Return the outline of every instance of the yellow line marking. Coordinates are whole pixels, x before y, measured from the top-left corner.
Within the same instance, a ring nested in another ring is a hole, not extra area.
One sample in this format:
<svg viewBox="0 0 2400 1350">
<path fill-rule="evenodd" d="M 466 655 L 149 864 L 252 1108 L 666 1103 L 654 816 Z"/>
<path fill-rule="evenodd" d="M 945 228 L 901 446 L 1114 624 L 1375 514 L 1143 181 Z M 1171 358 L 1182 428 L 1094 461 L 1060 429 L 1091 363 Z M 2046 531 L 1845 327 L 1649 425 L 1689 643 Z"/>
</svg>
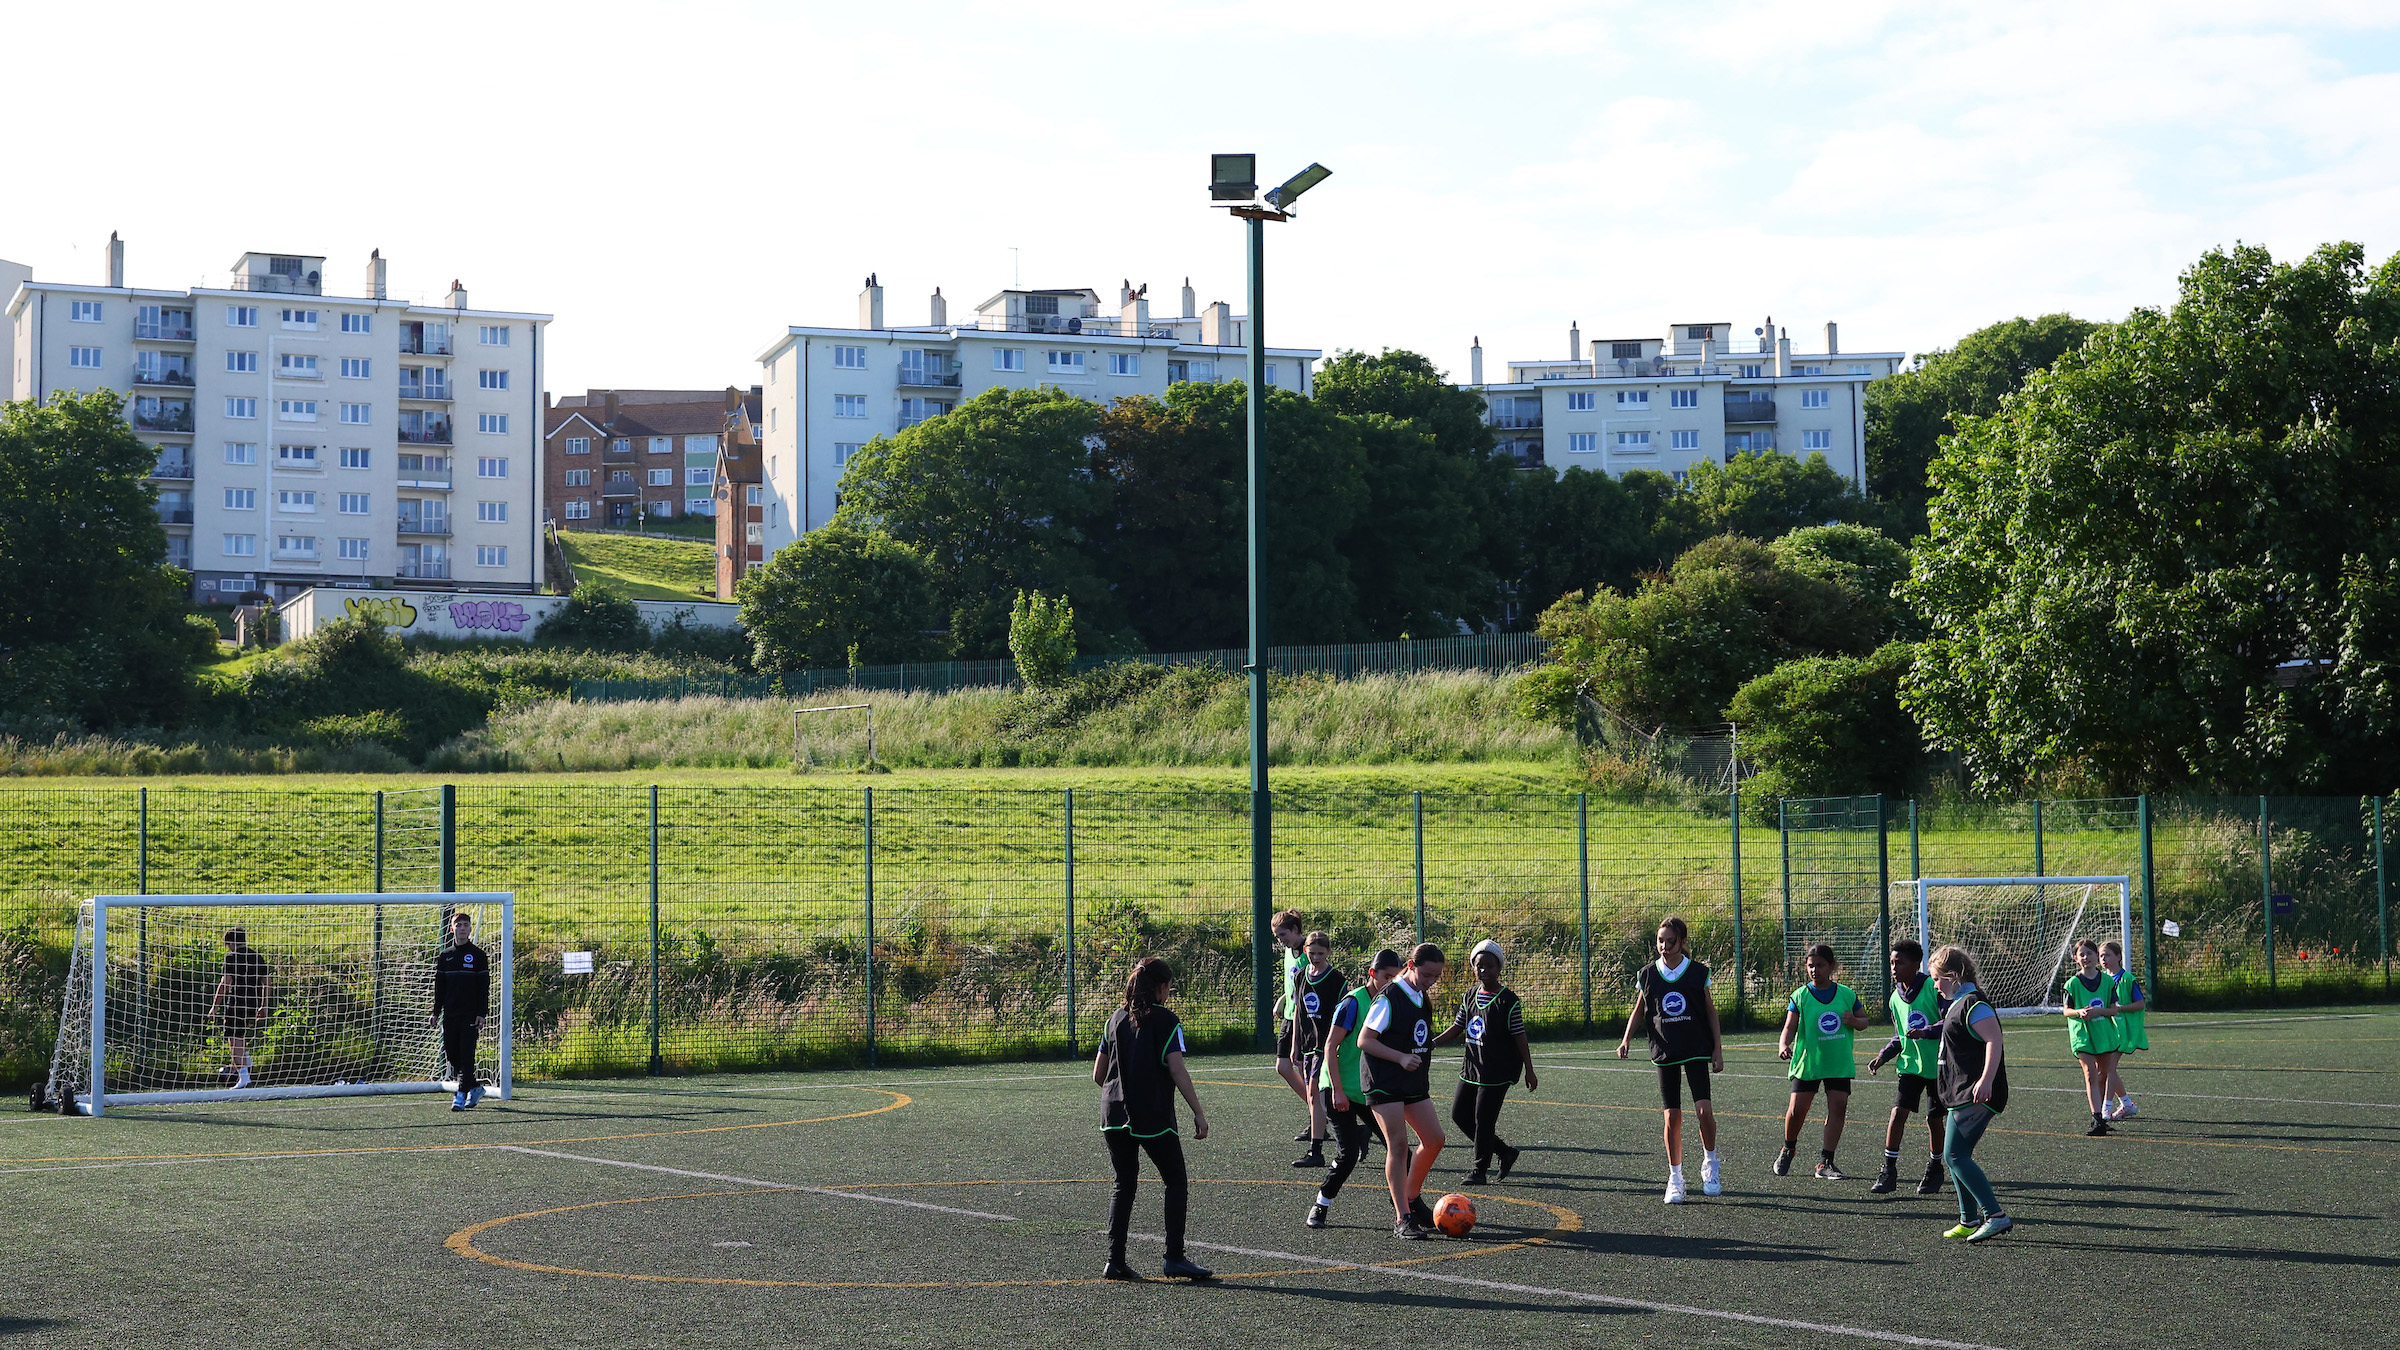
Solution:
<svg viewBox="0 0 2400 1350">
<path fill-rule="evenodd" d="M 519 1146 L 568 1144 L 685 1136 L 837 1121 L 881 1114 L 913 1104 L 913 1097 L 890 1089 L 834 1085 L 887 1096 L 894 1100 L 872 1109 L 834 1115 L 743 1124 L 673 1130 L 542 1139 L 346 1148 L 15 1158 L 0 1158 L 5 1163 L 88 1163 L 367 1155 L 479 1150 Z"/>
<path fill-rule="evenodd" d="M 939 1289 L 1078 1286 L 1108 1283 L 1090 1278 L 951 1281 L 828 1281 L 675 1275 L 589 1270 L 516 1260 L 481 1250 L 475 1240 L 486 1232 L 514 1222 L 613 1206 L 663 1201 L 793 1193 L 798 1186 L 636 1197 L 549 1208 L 487 1220 L 452 1233 L 443 1245 L 454 1254 L 491 1265 L 534 1273 L 632 1281 L 773 1288 L 866 1289 Z M 1547 1243 L 1553 1235 L 1582 1231 L 1582 1217 L 1571 1209 L 1546 1202 L 1469 1192 L 1472 1198 L 1545 1210 L 1556 1220 L 1544 1235 L 1419 1258 L 1369 1263 L 1350 1262 L 1320 1267 L 1287 1267 L 1262 1271 L 1217 1273 L 1217 1280 L 1266 1278 L 1419 1265 L 1494 1254 Z M 1113 1184 L 1110 1178 L 1082 1178 L 1021 1181 L 988 1180 L 892 1183 L 857 1183 L 816 1189 L 859 1191 L 939 1187 Z M 1314 1182 L 1275 1180 L 1194 1178 L 1195 1184 L 1314 1186 Z"/>
</svg>

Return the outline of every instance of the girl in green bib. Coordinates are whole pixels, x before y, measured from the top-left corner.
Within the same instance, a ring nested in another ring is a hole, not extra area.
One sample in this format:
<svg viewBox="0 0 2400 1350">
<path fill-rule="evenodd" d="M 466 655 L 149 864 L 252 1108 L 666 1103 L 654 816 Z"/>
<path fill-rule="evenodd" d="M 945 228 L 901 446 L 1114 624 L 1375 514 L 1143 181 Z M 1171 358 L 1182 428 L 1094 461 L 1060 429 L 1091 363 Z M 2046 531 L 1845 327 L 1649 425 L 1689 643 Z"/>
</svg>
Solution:
<svg viewBox="0 0 2400 1350">
<path fill-rule="evenodd" d="M 1820 1087 L 1827 1092 L 1828 1110 L 1816 1178 L 1827 1180 L 1847 1179 L 1835 1162 L 1855 1070 L 1855 1032 L 1871 1022 L 1855 990 L 1834 980 L 1839 962 L 1831 945 L 1820 943 L 1810 947 L 1805 962 L 1811 980 L 1792 994 L 1778 1046 L 1778 1057 L 1790 1062 L 1791 1096 L 1784 1123 L 1785 1141 L 1772 1169 L 1777 1176 L 1787 1175 L 1796 1152 L 1799 1134 Z"/>
<path fill-rule="evenodd" d="M 2116 1066 L 2118 1044 L 2114 1002 L 2117 984 L 2102 967 L 2099 943 L 2087 938 L 2076 942 L 2078 969 L 2062 985 L 2062 1003 L 2072 1049 L 2082 1067 L 2091 1119 L 2087 1136 L 2103 1136 L 2113 1133 L 2103 1113 L 2107 1083 Z"/>
<path fill-rule="evenodd" d="M 2116 1006 L 2117 1058 L 2109 1073 L 2102 1115 L 2110 1121 L 2129 1119 L 2138 1114 L 2120 1073 L 2123 1055 L 2150 1048 L 2146 1035 L 2147 996 L 2138 979 L 2125 965 L 2123 944 L 2115 939 L 2101 945 L 2102 968 L 2110 974 L 2116 985 L 2113 1000 Z"/>
</svg>

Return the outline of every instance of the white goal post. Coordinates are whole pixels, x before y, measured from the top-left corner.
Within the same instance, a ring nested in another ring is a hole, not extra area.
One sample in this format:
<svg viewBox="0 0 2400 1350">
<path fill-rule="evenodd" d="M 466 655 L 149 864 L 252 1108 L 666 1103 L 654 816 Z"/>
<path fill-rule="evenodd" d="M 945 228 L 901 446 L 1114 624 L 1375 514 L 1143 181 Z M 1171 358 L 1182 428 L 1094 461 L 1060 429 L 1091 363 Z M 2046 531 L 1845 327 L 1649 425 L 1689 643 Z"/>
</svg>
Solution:
<svg viewBox="0 0 2400 1350">
<path fill-rule="evenodd" d="M 110 1106 L 456 1091 L 458 1074 L 449 1067 L 433 1012 L 435 969 L 456 912 L 474 919 L 473 937 L 493 965 L 489 1006 L 474 1056 L 481 1081 L 503 1100 L 512 1096 L 513 894 L 502 892 L 96 895 L 81 906 L 47 1095 L 63 1111 L 99 1116 Z"/>
<path fill-rule="evenodd" d="M 2060 1014 L 2062 982 L 2075 965 L 2073 951 L 2079 939 L 2122 941 L 2129 967 L 2141 960 L 2132 920 L 2131 881 L 2127 876 L 1927 877 L 1892 884 L 1896 934 L 1917 937 L 1930 956 L 1941 945 L 1959 945 L 1976 961 L 1980 989 L 2004 1017 Z"/>
</svg>

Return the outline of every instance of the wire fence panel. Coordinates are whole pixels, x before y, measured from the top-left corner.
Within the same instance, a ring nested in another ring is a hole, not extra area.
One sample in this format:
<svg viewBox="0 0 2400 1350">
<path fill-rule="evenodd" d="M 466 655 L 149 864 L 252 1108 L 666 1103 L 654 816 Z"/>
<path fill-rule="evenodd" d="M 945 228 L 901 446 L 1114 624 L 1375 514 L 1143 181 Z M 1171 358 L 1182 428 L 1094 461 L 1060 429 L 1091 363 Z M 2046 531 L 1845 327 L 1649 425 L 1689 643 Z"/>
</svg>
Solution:
<svg viewBox="0 0 2400 1350">
<path fill-rule="evenodd" d="M 1078 995 L 1078 1046 L 1092 1047 L 1111 1009 L 1121 1004 L 1132 963 L 1146 954 L 1164 957 L 1179 976 L 1174 1005 L 1194 1046 L 1248 1047 L 1253 1039 L 1249 801 L 1247 792 L 1218 790 L 1164 791 L 1107 790 L 1076 793 L 1075 948 Z"/>
<path fill-rule="evenodd" d="M 48 1073 L 66 988 L 67 959 L 82 901 L 93 894 L 139 892 L 142 878 L 141 817 L 144 796 L 139 789 L 14 788 L 1 795 L 10 828 L 0 832 L 0 1082 L 23 1083 Z"/>
<path fill-rule="evenodd" d="M 1502 980 L 1522 998 L 1529 1025 L 1537 1029 L 1582 1031 L 1585 1022 L 1584 887 L 1579 867 L 1577 798 L 1569 793 L 1492 796 L 1426 794 L 1427 938 L 1443 947 L 1449 966 L 1442 994 L 1444 1020 L 1476 982 L 1467 960 L 1473 944 L 1488 937 L 1499 942 L 1506 956 Z"/>
</svg>

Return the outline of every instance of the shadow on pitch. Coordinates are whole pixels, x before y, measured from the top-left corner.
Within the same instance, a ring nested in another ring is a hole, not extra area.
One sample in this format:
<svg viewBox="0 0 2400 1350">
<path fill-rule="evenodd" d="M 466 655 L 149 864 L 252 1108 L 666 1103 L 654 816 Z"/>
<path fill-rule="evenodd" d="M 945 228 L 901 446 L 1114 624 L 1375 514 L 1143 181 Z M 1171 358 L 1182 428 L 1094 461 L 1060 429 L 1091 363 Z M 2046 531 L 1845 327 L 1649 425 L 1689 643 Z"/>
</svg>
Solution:
<svg viewBox="0 0 2400 1350">
<path fill-rule="evenodd" d="M 1465 1312 L 1572 1314 L 1582 1316 L 1642 1314 L 1644 1310 L 1571 1301 L 1544 1303 L 1410 1292 L 1405 1290 L 1366 1290 L 1335 1288 L 1312 1288 L 1287 1284 L 1263 1284 L 1245 1280 L 1199 1284 L 1191 1287 L 1291 1297 L 1367 1309 L 1460 1311 Z"/>
<path fill-rule="evenodd" d="M 1770 1264 L 1839 1261 L 1846 1265 L 1909 1265 L 1900 1259 L 1834 1253 L 1827 1248 L 1752 1242 L 1696 1236 L 1586 1231 L 1546 1236 L 1546 1245 L 1554 1249 L 1586 1253 L 1597 1256 L 1634 1256 L 1657 1259 L 1725 1263 L 1765 1263 Z"/>
<path fill-rule="evenodd" d="M 2192 1247 L 2144 1245 L 2137 1250 L 2144 1259 L 2166 1256 L 2181 1256 L 2204 1260 L 2228 1260 L 2265 1263 L 2351 1266 L 2400 1270 L 2400 1258 L 2353 1253 L 2262 1248 Z M 2023 1244 L 2070 1250 L 2123 1253 L 2126 1249 L 2121 1245 L 2058 1241 L 2035 1237 Z M 2044 1231 L 2054 1225 L 2046 1217 L 2040 1224 Z"/>
<path fill-rule="evenodd" d="M 27 1318 L 0 1316 L 0 1335 L 29 1334 L 60 1329 L 69 1324 L 54 1319 L 42 1318 Z"/>
<path fill-rule="evenodd" d="M 614 1110 L 587 1112 L 534 1108 L 492 1100 L 468 1113 L 450 1114 L 445 1103 L 402 1115 L 405 1106 L 385 1106 L 391 1117 L 373 1120 L 328 1121 L 318 1117 L 264 1118 L 238 1111 L 208 1112 L 143 1112 L 140 1119 L 184 1125 L 209 1125 L 263 1131 L 298 1131 L 312 1134 L 351 1137 L 398 1131 L 420 1131 L 442 1125 L 503 1122 L 533 1124 L 603 1124 L 607 1123 L 668 1124 L 713 1120 L 729 1116 L 754 1115 L 758 1112 L 735 1107 L 650 1111 L 646 1112 Z"/>
</svg>

